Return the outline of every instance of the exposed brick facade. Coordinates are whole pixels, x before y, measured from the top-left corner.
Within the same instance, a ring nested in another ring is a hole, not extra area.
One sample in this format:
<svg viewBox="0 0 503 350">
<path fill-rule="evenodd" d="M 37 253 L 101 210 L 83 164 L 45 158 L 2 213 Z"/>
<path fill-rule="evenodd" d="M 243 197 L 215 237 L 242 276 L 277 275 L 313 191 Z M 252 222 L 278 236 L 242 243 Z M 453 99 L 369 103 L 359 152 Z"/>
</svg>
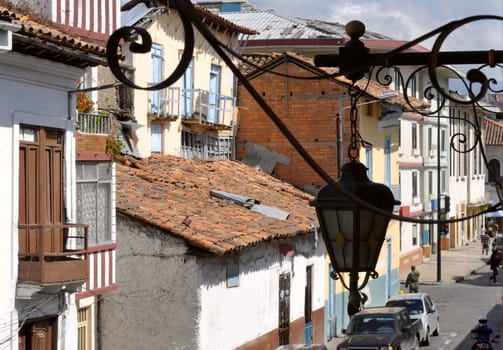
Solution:
<svg viewBox="0 0 503 350">
<path fill-rule="evenodd" d="M 110 136 L 100 135 L 95 135 L 83 134 L 77 131 L 76 136 L 76 144 L 77 160 L 111 160 L 112 158 L 108 153 L 107 155 L 106 144 Z"/>
<path fill-rule="evenodd" d="M 340 95 L 348 91 L 343 83 L 330 79 L 314 79 L 306 80 L 295 79 L 268 73 L 262 73 L 249 80 L 252 85 L 288 128 L 307 151 L 332 178 L 338 179 L 337 160 L 337 115 L 341 102 Z M 326 183 L 304 160 L 244 87 L 240 84 L 238 88 L 238 104 L 240 108 L 237 133 L 237 158 L 241 159 L 245 156 L 247 143 L 255 143 L 289 158 L 290 165 L 277 164 L 274 170 L 273 175 L 302 188 L 306 185 L 322 185 Z M 287 73 L 291 76 L 309 76 L 313 77 L 317 74 L 304 65 L 300 65 L 293 61 L 289 60 L 274 68 L 275 72 Z M 342 148 L 347 150 L 347 144 L 350 128 L 348 119 L 343 117 L 343 128 L 344 132 Z M 344 150 L 342 164 L 347 157 Z M 348 99 L 344 97 L 344 102 L 348 104 Z"/>
</svg>

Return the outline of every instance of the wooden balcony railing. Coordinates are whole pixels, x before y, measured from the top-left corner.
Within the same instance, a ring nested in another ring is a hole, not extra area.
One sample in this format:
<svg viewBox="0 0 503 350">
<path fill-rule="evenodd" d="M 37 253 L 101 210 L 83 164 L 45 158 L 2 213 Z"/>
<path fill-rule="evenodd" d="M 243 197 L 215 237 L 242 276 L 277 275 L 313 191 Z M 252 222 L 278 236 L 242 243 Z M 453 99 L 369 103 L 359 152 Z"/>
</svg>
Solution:
<svg viewBox="0 0 503 350">
<path fill-rule="evenodd" d="M 25 282 L 45 285 L 85 281 L 88 276 L 87 262 L 88 258 L 88 225 L 80 224 L 19 224 L 18 229 L 19 236 L 18 271 L 18 282 Z"/>
</svg>

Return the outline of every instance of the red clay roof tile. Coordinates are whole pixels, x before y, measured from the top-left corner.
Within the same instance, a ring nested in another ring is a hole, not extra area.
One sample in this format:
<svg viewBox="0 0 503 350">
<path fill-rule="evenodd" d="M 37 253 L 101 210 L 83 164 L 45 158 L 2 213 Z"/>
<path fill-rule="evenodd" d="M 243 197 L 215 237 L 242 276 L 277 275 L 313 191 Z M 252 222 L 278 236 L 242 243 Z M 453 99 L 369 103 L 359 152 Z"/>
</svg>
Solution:
<svg viewBox="0 0 503 350">
<path fill-rule="evenodd" d="M 313 197 L 291 185 L 239 162 L 230 160 L 208 161 L 188 160 L 172 156 L 154 156 L 148 159 L 133 162 L 131 166 L 117 165 L 117 210 L 147 223 L 158 226 L 173 235 L 182 238 L 189 244 L 218 255 L 224 255 L 264 241 L 310 233 L 313 229 L 311 224 L 317 225 L 315 210 L 308 204 Z M 288 212 L 288 218 L 283 220 L 267 216 L 250 210 L 229 200 L 217 198 L 210 195 L 211 190 L 222 191 L 254 198 L 261 204 Z"/>
</svg>

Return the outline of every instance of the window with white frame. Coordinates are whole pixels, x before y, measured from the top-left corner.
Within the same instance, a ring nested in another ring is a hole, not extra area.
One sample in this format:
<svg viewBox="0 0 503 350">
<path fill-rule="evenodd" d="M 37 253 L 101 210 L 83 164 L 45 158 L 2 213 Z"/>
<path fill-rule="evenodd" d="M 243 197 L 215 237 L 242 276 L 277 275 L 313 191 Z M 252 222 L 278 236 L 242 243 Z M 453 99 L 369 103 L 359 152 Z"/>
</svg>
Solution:
<svg viewBox="0 0 503 350">
<path fill-rule="evenodd" d="M 402 89 L 402 85 L 401 74 L 400 69 L 395 67 L 394 70 L 394 87 L 396 91 L 400 91 L 401 87 Z"/>
<path fill-rule="evenodd" d="M 417 198 L 418 196 L 418 173 L 417 171 L 413 171 L 412 174 L 412 196 L 413 198 Z"/>
<path fill-rule="evenodd" d="M 385 185 L 389 187 L 391 186 L 391 137 L 387 136 L 386 135 L 384 142 L 384 162 L 385 160 L 384 169 L 385 173 L 384 175 Z"/>
<path fill-rule="evenodd" d="M 151 50 L 152 68 L 152 85 L 163 81 L 163 76 L 163 68 L 162 70 L 163 62 L 163 52 L 162 47 L 158 44 L 152 44 Z M 161 90 L 151 90 L 150 93 L 150 113 L 156 114 L 161 112 L 161 98 L 162 94 Z"/>
<path fill-rule="evenodd" d="M 447 130 L 443 129 L 439 132 L 441 132 L 440 137 L 440 150 L 443 154 L 446 150 L 446 131 Z"/>
<path fill-rule="evenodd" d="M 441 170 L 441 174 L 440 178 L 441 182 L 440 187 L 441 185 L 440 189 L 441 193 L 446 193 L 447 187 L 446 185 L 447 179 L 446 171 L 445 170 Z"/>
<path fill-rule="evenodd" d="M 367 175 L 370 180 L 372 179 L 372 146 L 370 145 L 365 147 L 366 166 L 367 168 Z"/>
<path fill-rule="evenodd" d="M 77 318 L 78 322 L 78 350 L 88 350 L 92 349 L 91 344 L 91 312 L 90 307 L 85 307 L 78 310 Z"/>
<path fill-rule="evenodd" d="M 427 132 L 427 141 L 428 155 L 430 156 L 434 155 L 432 154 L 433 146 L 432 148 L 433 138 L 433 129 L 430 127 L 428 127 Z"/>
<path fill-rule="evenodd" d="M 417 150 L 418 146 L 417 137 L 417 125 L 416 123 L 412 123 L 411 137 L 412 143 L 412 148 L 413 150 Z"/>
<path fill-rule="evenodd" d="M 231 262 L 227 264 L 226 269 L 226 284 L 228 288 L 235 287 L 239 286 L 239 263 L 235 262 Z"/>
<path fill-rule="evenodd" d="M 88 242 L 89 246 L 93 246 L 106 244 L 112 242 L 112 225 L 111 221 L 112 211 L 112 172 L 113 162 L 109 161 L 104 162 L 84 161 L 79 161 L 76 166 L 77 172 L 77 222 L 88 224 Z"/>
<path fill-rule="evenodd" d="M 418 92 L 417 89 L 417 82 L 416 75 L 410 77 L 409 83 L 411 96 L 415 98 L 419 97 L 417 95 Z"/>
<path fill-rule="evenodd" d="M 432 198 L 433 196 L 433 171 L 428 171 L 428 190 L 429 198 Z"/>
</svg>

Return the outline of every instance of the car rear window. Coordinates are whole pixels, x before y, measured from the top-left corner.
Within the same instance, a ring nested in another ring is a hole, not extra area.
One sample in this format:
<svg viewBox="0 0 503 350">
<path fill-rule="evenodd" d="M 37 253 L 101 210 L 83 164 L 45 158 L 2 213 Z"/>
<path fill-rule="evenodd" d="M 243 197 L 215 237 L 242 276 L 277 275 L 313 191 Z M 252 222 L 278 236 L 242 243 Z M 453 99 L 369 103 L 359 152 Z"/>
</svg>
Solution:
<svg viewBox="0 0 503 350">
<path fill-rule="evenodd" d="M 421 300 L 391 300 L 386 303 L 386 306 L 388 306 L 405 307 L 408 311 L 410 316 L 411 315 L 416 315 L 420 314 L 424 312 L 423 304 Z"/>
<path fill-rule="evenodd" d="M 369 316 L 354 318 L 350 324 L 347 333 L 348 335 L 363 334 L 388 334 L 393 332 L 394 328 L 394 317 L 390 316 L 383 316 L 369 315 Z"/>
</svg>

